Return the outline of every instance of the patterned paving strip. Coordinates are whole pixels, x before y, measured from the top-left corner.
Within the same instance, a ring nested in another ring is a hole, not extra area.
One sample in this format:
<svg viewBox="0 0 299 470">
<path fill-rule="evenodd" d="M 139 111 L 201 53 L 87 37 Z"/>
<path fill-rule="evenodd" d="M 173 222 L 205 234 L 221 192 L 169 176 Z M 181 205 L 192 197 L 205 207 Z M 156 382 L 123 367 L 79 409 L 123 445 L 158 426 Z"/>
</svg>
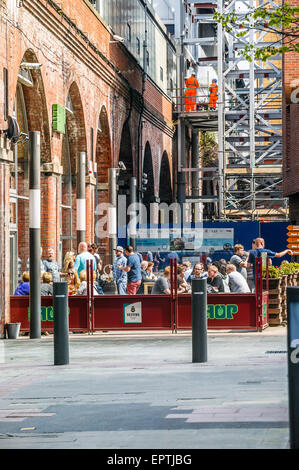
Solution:
<svg viewBox="0 0 299 470">
<path fill-rule="evenodd" d="M 219 407 L 195 409 L 190 413 L 177 413 L 168 414 L 165 418 L 172 419 L 185 419 L 186 423 L 205 422 L 277 422 L 288 421 L 288 407 L 278 406 L 276 407 L 239 407 L 225 408 Z"/>
<path fill-rule="evenodd" d="M 7 410 L 1 410 L 0 408 L 0 422 L 19 422 L 23 421 L 28 418 L 43 417 L 50 417 L 55 415 L 55 413 L 42 413 L 40 409 L 29 409 L 11 410 L 5 409 Z"/>
<path fill-rule="evenodd" d="M 43 377 L 48 377 L 49 374 L 42 374 L 38 373 L 37 375 L 31 376 L 19 375 L 21 376 L 13 377 L 9 378 L 9 381 L 7 380 L 3 383 L 0 382 L 0 398 L 4 397 L 8 394 L 13 393 L 19 390 L 20 389 L 32 384 L 35 382 L 42 380 Z"/>
</svg>

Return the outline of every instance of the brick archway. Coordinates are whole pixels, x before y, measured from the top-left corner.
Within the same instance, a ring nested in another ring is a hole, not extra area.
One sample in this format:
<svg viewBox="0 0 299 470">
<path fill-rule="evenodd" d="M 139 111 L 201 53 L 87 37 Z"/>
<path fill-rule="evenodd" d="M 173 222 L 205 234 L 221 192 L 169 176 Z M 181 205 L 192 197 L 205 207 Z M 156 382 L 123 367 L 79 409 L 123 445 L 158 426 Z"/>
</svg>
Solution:
<svg viewBox="0 0 299 470">
<path fill-rule="evenodd" d="M 148 184 L 147 182 L 146 190 L 143 195 L 143 199 L 145 203 L 148 203 L 153 202 L 153 199 L 155 195 L 154 191 L 155 185 L 154 176 L 151 147 L 148 141 L 147 141 L 145 146 L 144 157 L 143 167 L 143 171 L 147 176 Z"/>
<path fill-rule="evenodd" d="M 145 147 L 143 165 L 143 175 L 146 174 L 147 183 L 146 186 L 146 190 L 142 193 L 143 197 L 143 204 L 145 205 L 147 212 L 147 222 L 150 223 L 151 221 L 151 212 L 150 208 L 152 203 L 154 203 L 155 199 L 155 187 L 154 174 L 152 157 L 151 146 L 147 140 Z"/>
<path fill-rule="evenodd" d="M 41 162 L 51 162 L 51 150 L 50 133 L 49 120 L 46 96 L 43 82 L 41 70 L 37 69 L 33 69 L 22 73 L 29 76 L 33 86 L 28 86 L 22 85 L 24 100 L 24 104 L 26 111 L 28 126 L 28 131 L 40 131 L 41 153 Z M 39 62 L 35 53 L 29 49 L 25 53 L 21 62 L 32 63 L 37 63 Z"/>
<path fill-rule="evenodd" d="M 131 134 L 128 122 L 125 122 L 122 131 L 120 147 L 119 158 L 119 162 L 123 162 L 126 168 L 126 170 L 120 172 L 119 177 L 119 193 L 129 195 L 130 183 L 130 179 L 134 174 L 133 160 L 132 145 Z"/>
<path fill-rule="evenodd" d="M 96 159 L 97 165 L 98 183 L 103 184 L 107 184 L 109 175 L 108 176 L 109 170 L 112 166 L 112 153 L 111 146 L 110 131 L 107 111 L 104 105 L 101 110 L 98 122 L 97 134 L 96 145 Z M 105 194 L 101 194 L 103 195 L 105 200 L 107 200 Z M 103 192 L 106 193 L 106 191 Z"/>
<path fill-rule="evenodd" d="M 11 275 L 10 284 L 11 292 L 13 292 L 17 284 L 21 279 L 21 272 L 28 270 L 29 250 L 29 162 L 30 157 L 29 152 L 29 144 L 21 138 L 22 141 L 13 147 L 14 158 L 10 166 L 10 193 L 9 197 L 10 211 L 13 215 L 10 219 L 10 223 L 9 227 L 11 240 L 10 267 Z M 17 120 L 20 132 L 29 135 L 30 131 L 40 131 L 40 145 L 41 163 L 51 162 L 51 149 L 50 132 L 47 102 L 42 75 L 42 69 L 32 68 L 28 65 L 26 69 L 20 66 L 16 85 L 13 117 Z M 40 62 L 32 49 L 28 49 L 23 56 L 20 64 L 36 64 Z M 42 185 L 43 183 L 41 174 L 41 204 L 48 196 L 44 194 Z M 43 228 L 43 217 L 41 217 L 41 228 Z"/>
<path fill-rule="evenodd" d="M 160 169 L 159 188 L 159 194 L 160 202 L 163 203 L 171 204 L 173 199 L 172 192 L 171 177 L 169 161 L 167 152 L 165 150 L 162 156 L 162 157 Z"/>
<path fill-rule="evenodd" d="M 79 89 L 77 83 L 73 82 L 69 89 L 67 107 L 66 124 L 66 128 L 69 148 L 71 159 L 71 164 L 72 174 L 76 174 L 76 163 L 80 152 L 87 152 L 87 144 L 85 124 L 84 113 L 83 106 Z"/>
<path fill-rule="evenodd" d="M 87 144 L 83 106 L 79 89 L 77 83 L 73 82 L 69 89 L 66 106 L 66 132 L 63 138 L 62 147 L 62 155 L 61 164 L 63 169 L 62 180 L 61 203 L 61 218 L 62 253 L 63 257 L 67 251 L 76 251 L 76 217 L 77 213 L 76 206 L 76 178 L 78 157 L 80 152 L 87 152 Z"/>
<path fill-rule="evenodd" d="M 105 106 L 102 106 L 98 121 L 96 143 L 96 155 L 97 171 L 96 202 L 95 219 L 94 223 L 95 229 L 95 239 L 99 248 L 100 254 L 104 263 L 108 263 L 110 260 L 109 254 L 110 246 L 110 241 L 108 237 L 102 239 L 100 233 L 98 233 L 97 223 L 103 215 L 99 206 L 100 203 L 109 203 L 109 170 L 112 166 L 112 151 L 108 115 Z M 107 229 L 106 223 L 103 228 Z"/>
</svg>

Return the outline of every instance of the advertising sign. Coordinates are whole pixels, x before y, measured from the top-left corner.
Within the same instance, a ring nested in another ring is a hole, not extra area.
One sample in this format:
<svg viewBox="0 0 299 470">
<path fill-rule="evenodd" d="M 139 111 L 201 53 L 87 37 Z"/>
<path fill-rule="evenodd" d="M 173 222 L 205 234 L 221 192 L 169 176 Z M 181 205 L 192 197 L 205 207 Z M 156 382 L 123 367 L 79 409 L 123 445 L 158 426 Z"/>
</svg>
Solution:
<svg viewBox="0 0 299 470">
<path fill-rule="evenodd" d="M 230 249 L 234 246 L 234 228 L 202 228 L 202 226 L 195 228 L 187 228 L 185 227 L 182 233 L 180 228 L 171 228 L 167 230 L 163 228 L 143 229 L 138 230 L 136 242 L 138 251 L 143 252 L 151 251 L 155 252 L 159 251 L 163 252 L 172 251 L 200 251 L 206 253 L 212 252 L 217 250 Z"/>
<path fill-rule="evenodd" d="M 123 320 L 124 324 L 131 324 L 142 323 L 142 304 L 141 302 L 137 302 L 135 303 L 127 304 L 123 304 Z"/>
</svg>

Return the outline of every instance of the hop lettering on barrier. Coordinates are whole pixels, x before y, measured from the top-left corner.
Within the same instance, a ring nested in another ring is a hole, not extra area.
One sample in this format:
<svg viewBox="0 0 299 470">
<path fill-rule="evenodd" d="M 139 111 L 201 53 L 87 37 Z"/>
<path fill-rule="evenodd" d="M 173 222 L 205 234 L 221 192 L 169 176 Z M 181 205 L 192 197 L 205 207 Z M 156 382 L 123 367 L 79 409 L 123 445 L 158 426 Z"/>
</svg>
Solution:
<svg viewBox="0 0 299 470">
<path fill-rule="evenodd" d="M 238 313 L 238 305 L 234 304 L 221 305 L 221 304 L 217 305 L 209 304 L 207 307 L 207 315 L 209 319 L 226 319 L 230 320 L 229 319 L 233 320 L 234 319 L 234 315 Z"/>
<path fill-rule="evenodd" d="M 47 306 L 49 307 L 42 306 L 41 309 L 41 321 L 43 322 L 50 321 L 48 322 L 53 322 L 54 320 L 54 311 L 53 306 Z M 30 321 L 30 308 L 28 308 L 28 321 Z M 70 308 L 68 308 L 68 316 L 70 313 Z"/>
</svg>

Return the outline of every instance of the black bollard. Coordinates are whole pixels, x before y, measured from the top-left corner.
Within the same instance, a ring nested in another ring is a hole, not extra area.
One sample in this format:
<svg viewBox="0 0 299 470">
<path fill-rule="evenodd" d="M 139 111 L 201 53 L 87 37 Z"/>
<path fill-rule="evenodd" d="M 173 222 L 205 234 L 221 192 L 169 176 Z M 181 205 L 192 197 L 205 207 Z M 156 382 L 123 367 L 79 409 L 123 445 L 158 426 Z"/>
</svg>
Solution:
<svg viewBox="0 0 299 470">
<path fill-rule="evenodd" d="M 54 330 L 54 365 L 62 365 L 69 364 L 69 333 L 68 310 L 68 286 L 66 282 L 55 282 L 53 285 L 53 296 Z"/>
<path fill-rule="evenodd" d="M 206 279 L 193 279 L 192 282 L 192 362 L 207 362 L 207 290 Z"/>
<path fill-rule="evenodd" d="M 287 304 L 288 342 L 288 382 L 289 404 L 290 439 L 290 449 L 299 449 L 299 408 L 298 404 L 299 388 L 299 287 L 287 287 Z"/>
</svg>

